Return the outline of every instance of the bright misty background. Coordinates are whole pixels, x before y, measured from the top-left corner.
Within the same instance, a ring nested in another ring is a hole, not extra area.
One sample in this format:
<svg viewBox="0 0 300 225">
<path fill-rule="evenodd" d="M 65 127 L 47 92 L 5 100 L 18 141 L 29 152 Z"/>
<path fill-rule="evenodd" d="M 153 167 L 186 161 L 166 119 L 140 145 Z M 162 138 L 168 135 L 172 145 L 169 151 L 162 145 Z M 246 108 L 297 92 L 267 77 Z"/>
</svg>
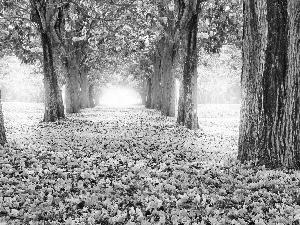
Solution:
<svg viewBox="0 0 300 225">
<path fill-rule="evenodd" d="M 208 54 L 206 51 L 200 52 L 198 68 L 198 104 L 240 104 L 240 85 L 241 63 L 241 51 L 234 46 L 230 46 L 224 45 L 219 54 Z M 0 59 L 0 84 L 2 99 L 5 102 L 31 102 L 42 103 L 44 98 L 43 93 L 43 77 L 41 65 L 32 65 L 22 63 L 16 56 L 6 56 Z M 98 82 L 97 94 L 99 95 L 99 104 L 115 106 L 121 106 L 142 103 L 135 83 L 122 78 L 122 73 L 117 75 L 108 73 L 107 77 L 118 77 L 110 79 L 108 78 Z M 90 76 L 96 76 L 99 72 L 92 70 Z M 178 81 L 176 87 L 177 97 L 179 90 L 179 82 Z"/>
</svg>

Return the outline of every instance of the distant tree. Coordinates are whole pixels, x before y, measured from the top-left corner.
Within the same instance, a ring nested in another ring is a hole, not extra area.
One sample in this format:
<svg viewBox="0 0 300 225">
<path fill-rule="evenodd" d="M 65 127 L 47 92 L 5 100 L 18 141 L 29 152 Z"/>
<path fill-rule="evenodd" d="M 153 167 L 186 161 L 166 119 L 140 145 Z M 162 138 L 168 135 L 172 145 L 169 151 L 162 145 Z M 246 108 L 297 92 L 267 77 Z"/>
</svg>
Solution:
<svg viewBox="0 0 300 225">
<path fill-rule="evenodd" d="M 300 19 L 299 15 L 300 5 L 300 1 L 281 1 L 244 1 L 243 67 L 242 72 L 242 102 L 240 128 L 238 157 L 242 162 L 252 160 L 259 164 L 263 164 L 272 167 L 281 167 L 300 168 L 300 126 L 299 122 L 300 116 L 299 104 L 300 100 L 300 82 L 299 47 L 300 37 L 299 32 Z"/>
<path fill-rule="evenodd" d="M 2 145 L 2 146 L 7 142 L 6 137 L 6 133 L 4 123 L 3 113 L 2 109 L 1 96 L 1 90 L 0 92 L 0 145 Z"/>
<path fill-rule="evenodd" d="M 175 83 L 174 68 L 176 59 L 178 55 L 179 42 L 178 29 L 178 22 L 179 18 L 176 18 L 178 12 L 176 9 L 173 1 L 162 1 L 162 0 L 154 3 L 152 7 L 153 25 L 158 30 L 159 34 L 156 41 L 155 46 L 155 52 L 153 56 L 153 62 L 154 72 L 151 83 L 152 85 L 152 107 L 161 111 L 162 115 L 169 116 L 175 116 Z"/>
</svg>

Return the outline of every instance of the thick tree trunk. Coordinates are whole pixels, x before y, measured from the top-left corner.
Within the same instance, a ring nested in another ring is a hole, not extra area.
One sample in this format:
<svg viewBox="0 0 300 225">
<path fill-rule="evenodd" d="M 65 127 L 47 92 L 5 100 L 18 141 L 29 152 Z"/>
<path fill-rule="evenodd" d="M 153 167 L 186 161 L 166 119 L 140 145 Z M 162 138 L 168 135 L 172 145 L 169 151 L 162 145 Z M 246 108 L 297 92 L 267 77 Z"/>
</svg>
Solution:
<svg viewBox="0 0 300 225">
<path fill-rule="evenodd" d="M 175 55 L 174 51 L 175 45 L 166 40 L 164 44 L 164 48 L 163 55 L 161 61 L 161 68 L 162 76 L 161 74 L 162 94 L 162 104 L 161 109 L 162 115 L 167 116 L 174 117 L 175 115 L 175 77 L 173 72 L 174 63 L 174 59 Z"/>
<path fill-rule="evenodd" d="M 54 68 L 53 61 L 53 48 L 52 44 L 51 39 L 47 33 L 41 32 L 41 36 L 43 51 L 44 74 L 45 101 L 45 105 L 44 122 L 53 122 L 65 117 L 64 112 L 64 108 L 62 99 L 62 95 L 58 84 L 57 75 Z"/>
<path fill-rule="evenodd" d="M 272 3 L 268 1 L 263 2 L 259 1 L 244 1 L 244 33 L 242 83 L 242 95 L 243 101 L 241 111 L 241 115 L 238 158 L 242 161 L 248 161 L 250 160 L 257 161 L 261 164 L 266 164 L 272 166 L 279 163 L 276 147 L 275 140 L 277 141 L 277 132 L 278 122 L 284 109 L 282 103 L 284 95 L 283 90 L 287 64 L 287 9 L 286 4 Z M 276 151 L 269 151 L 272 149 Z"/>
<path fill-rule="evenodd" d="M 50 3 L 48 1 L 44 1 L 30 0 L 31 10 L 31 17 L 32 21 L 38 24 L 38 29 L 41 36 L 41 42 L 43 50 L 44 83 L 45 95 L 45 107 L 44 122 L 53 122 L 65 117 L 64 112 L 64 108 L 62 98 L 62 94 L 59 87 L 57 75 L 54 66 L 54 51 L 57 46 L 59 42 L 57 31 L 61 27 L 64 16 L 64 7 L 56 7 L 59 5 L 58 2 L 54 1 Z M 50 8 L 52 10 L 44 10 Z"/>
<path fill-rule="evenodd" d="M 157 49 L 154 58 L 154 72 L 152 80 L 151 89 L 152 89 L 151 94 L 151 107 L 149 108 L 160 110 L 161 108 L 161 58 L 160 54 Z"/>
<path fill-rule="evenodd" d="M 279 167 L 283 166 L 287 167 L 296 168 L 300 168 L 299 139 L 300 131 L 298 122 L 300 113 L 299 108 L 299 50 L 299 1 L 273 1 L 269 0 L 264 2 L 258 1 L 244 1 L 244 33 L 242 83 L 242 101 L 238 157 L 242 162 L 251 160 L 271 167 Z"/>
<path fill-rule="evenodd" d="M 288 62 L 288 67 L 286 81 L 286 92 L 285 109 L 283 117 L 281 119 L 281 123 L 280 130 L 278 136 L 283 137 L 283 143 L 280 147 L 281 147 L 281 151 L 279 156 L 283 155 L 283 157 L 278 157 L 281 159 L 281 163 L 285 166 L 293 168 L 300 168 L 300 60 L 300 14 L 300 0 L 295 0 L 293 1 L 288 1 L 289 25 L 288 24 L 289 30 L 288 37 L 289 35 Z"/>
<path fill-rule="evenodd" d="M 188 28 L 188 32 L 186 36 L 186 48 L 185 46 L 186 52 L 184 58 L 184 65 L 182 82 L 180 90 L 180 96 L 178 108 L 177 122 L 185 126 L 189 129 L 198 129 L 197 103 L 197 61 L 198 63 L 197 56 L 197 42 L 198 20 L 198 13 L 195 13 L 190 19 L 187 28 Z"/>
<path fill-rule="evenodd" d="M 69 113 L 78 113 L 80 109 L 80 92 L 79 73 L 78 75 L 79 70 L 73 60 L 73 63 L 71 58 L 70 60 L 68 60 L 67 72 L 66 81 L 66 112 Z"/>
<path fill-rule="evenodd" d="M 4 123 L 3 113 L 2 110 L 1 91 L 0 92 L 0 145 L 2 145 L 2 146 L 7 142 L 6 137 L 6 133 Z"/>
<path fill-rule="evenodd" d="M 80 95 L 81 99 L 81 107 L 82 109 L 91 107 L 90 106 L 89 95 L 89 84 L 87 74 L 87 67 L 85 66 L 83 66 L 80 71 L 81 87 Z"/>
</svg>

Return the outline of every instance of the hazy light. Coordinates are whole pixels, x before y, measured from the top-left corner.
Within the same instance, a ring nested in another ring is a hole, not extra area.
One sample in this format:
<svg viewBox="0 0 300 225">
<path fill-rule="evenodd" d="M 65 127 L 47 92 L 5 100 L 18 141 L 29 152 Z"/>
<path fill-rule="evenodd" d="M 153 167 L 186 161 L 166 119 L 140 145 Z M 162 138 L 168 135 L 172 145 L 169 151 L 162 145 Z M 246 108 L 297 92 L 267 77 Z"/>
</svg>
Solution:
<svg viewBox="0 0 300 225">
<path fill-rule="evenodd" d="M 139 95 L 138 94 L 138 93 L 131 89 L 123 87 L 113 87 L 105 90 L 100 98 L 100 104 L 109 106 L 118 107 L 122 107 L 141 103 L 141 100 Z"/>
</svg>

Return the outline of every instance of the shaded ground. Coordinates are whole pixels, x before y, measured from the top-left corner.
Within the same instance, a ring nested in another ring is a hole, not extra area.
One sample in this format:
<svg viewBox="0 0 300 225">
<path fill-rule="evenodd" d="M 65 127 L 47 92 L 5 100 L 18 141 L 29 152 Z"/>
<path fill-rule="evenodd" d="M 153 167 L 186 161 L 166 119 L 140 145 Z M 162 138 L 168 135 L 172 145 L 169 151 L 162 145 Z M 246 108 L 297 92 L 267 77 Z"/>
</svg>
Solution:
<svg viewBox="0 0 300 225">
<path fill-rule="evenodd" d="M 201 129 L 195 132 L 176 125 L 174 119 L 162 117 L 156 110 L 147 110 L 139 106 L 128 108 L 115 108 L 102 107 L 84 110 L 79 114 L 73 115 L 62 121 L 48 124 L 42 123 L 43 105 L 4 103 L 3 107 L 9 145 L 0 151 L 0 221 L 7 221 L 1 224 L 193 224 L 249 224 L 252 220 L 259 224 L 299 224 L 300 210 L 296 200 L 299 193 L 300 173 L 295 171 L 268 171 L 262 167 L 256 168 L 240 164 L 235 160 L 238 129 L 239 105 L 199 105 L 199 122 Z"/>
</svg>

